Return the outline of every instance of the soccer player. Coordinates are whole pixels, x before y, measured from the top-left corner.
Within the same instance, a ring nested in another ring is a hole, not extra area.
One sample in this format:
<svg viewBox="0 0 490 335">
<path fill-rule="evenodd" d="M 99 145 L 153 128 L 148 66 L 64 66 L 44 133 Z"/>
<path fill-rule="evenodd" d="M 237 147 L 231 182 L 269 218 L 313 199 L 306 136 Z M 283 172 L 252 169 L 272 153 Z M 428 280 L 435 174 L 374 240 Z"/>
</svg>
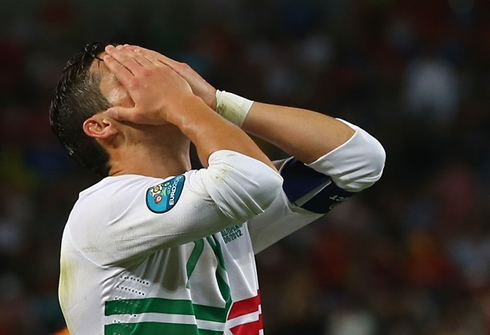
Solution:
<svg viewBox="0 0 490 335">
<path fill-rule="evenodd" d="M 105 177 L 100 182 L 81 192 L 64 229 L 61 250 L 60 303 L 71 335 L 124 334 L 140 335 L 163 334 L 250 335 L 263 334 L 259 287 L 254 255 L 282 238 L 325 214 L 335 205 L 370 186 L 381 177 L 386 154 L 378 141 L 357 126 L 312 111 L 254 102 L 228 92 L 218 91 L 188 66 L 141 47 L 90 44 L 69 61 L 55 90 L 50 111 L 51 125 L 70 155 L 82 165 Z M 246 133 L 252 134 L 272 143 L 292 156 L 288 159 L 272 163 Z M 194 144 L 204 169 L 191 170 L 189 153 L 190 140 Z"/>
</svg>

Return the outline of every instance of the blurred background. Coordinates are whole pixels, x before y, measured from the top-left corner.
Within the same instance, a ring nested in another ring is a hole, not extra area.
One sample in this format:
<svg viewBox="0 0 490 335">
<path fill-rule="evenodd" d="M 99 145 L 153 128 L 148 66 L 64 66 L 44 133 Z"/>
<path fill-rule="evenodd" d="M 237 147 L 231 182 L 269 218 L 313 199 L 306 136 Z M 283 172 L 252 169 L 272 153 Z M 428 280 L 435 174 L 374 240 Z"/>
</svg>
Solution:
<svg viewBox="0 0 490 335">
<path fill-rule="evenodd" d="M 260 101 L 303 107 L 346 119 L 366 129 L 381 141 L 388 153 L 384 177 L 375 186 L 335 209 L 327 216 L 258 255 L 266 335 L 308 334 L 313 335 L 467 335 L 490 334 L 490 3 L 486 0 L 143 0 L 96 1 L 92 0 L 0 0 L 0 335 L 47 335 L 64 326 L 57 299 L 59 245 L 63 226 L 79 192 L 99 179 L 73 165 L 50 131 L 47 115 L 51 94 L 67 59 L 90 40 L 140 44 L 190 64 L 214 86 Z M 283 153 L 261 142 L 272 159 L 284 157 Z"/>
</svg>

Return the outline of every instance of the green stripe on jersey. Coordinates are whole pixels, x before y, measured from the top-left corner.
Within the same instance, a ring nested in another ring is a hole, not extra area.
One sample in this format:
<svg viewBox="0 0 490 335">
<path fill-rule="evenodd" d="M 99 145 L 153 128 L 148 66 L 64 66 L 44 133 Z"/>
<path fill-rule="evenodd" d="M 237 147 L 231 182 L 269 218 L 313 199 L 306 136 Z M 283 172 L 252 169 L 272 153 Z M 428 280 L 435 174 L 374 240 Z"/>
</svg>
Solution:
<svg viewBox="0 0 490 335">
<path fill-rule="evenodd" d="M 224 270 L 226 271 L 226 262 L 225 264 L 223 253 L 221 249 L 221 245 L 219 243 L 216 239 L 214 235 L 211 237 L 206 237 L 206 239 L 213 250 L 213 251 L 218 259 L 219 266 Z"/>
<path fill-rule="evenodd" d="M 198 329 L 196 325 L 176 324 L 152 322 L 143 322 L 139 323 L 116 323 L 108 325 L 105 325 L 105 335 L 135 335 L 139 334 L 150 335 L 160 335 L 164 334 L 175 335 L 222 335 L 223 331 L 215 331 Z"/>
<path fill-rule="evenodd" d="M 204 248 L 204 241 L 202 240 L 198 240 L 193 243 L 195 244 L 190 256 L 186 265 L 187 279 L 186 287 L 189 288 L 189 283 L 190 285 L 189 279 L 193 272 L 202 253 Z"/>
<path fill-rule="evenodd" d="M 177 300 L 158 298 L 148 298 L 144 299 L 125 299 L 109 301 L 105 302 L 105 315 L 108 316 L 112 315 L 129 314 L 156 313 L 190 315 L 195 315 L 196 319 L 206 321 L 225 322 L 228 310 L 228 308 L 222 308 L 202 305 L 194 304 L 189 300 Z"/>
</svg>

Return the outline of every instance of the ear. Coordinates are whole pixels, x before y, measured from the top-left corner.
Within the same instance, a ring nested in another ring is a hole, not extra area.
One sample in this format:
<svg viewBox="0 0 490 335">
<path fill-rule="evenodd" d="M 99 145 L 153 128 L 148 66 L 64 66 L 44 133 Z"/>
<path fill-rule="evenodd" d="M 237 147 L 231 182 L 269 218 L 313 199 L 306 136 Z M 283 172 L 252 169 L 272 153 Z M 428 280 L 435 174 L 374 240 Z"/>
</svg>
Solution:
<svg viewBox="0 0 490 335">
<path fill-rule="evenodd" d="M 118 133 L 118 129 L 115 124 L 114 120 L 100 114 L 96 114 L 86 120 L 83 124 L 83 129 L 86 135 L 93 138 L 106 139 Z"/>
</svg>

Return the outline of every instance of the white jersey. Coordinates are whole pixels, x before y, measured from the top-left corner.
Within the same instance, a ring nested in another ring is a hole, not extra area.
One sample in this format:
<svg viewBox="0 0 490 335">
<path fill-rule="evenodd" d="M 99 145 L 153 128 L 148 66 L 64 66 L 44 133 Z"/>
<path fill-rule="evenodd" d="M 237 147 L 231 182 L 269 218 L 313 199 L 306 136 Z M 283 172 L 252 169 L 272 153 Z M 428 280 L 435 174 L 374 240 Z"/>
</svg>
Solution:
<svg viewBox="0 0 490 335">
<path fill-rule="evenodd" d="M 295 230 L 318 218 L 334 204 L 343 200 L 349 195 L 371 185 L 381 175 L 384 153 L 379 143 L 362 130 L 353 126 L 357 133 L 345 144 L 306 167 L 310 181 L 295 184 L 296 176 L 302 176 L 304 165 L 288 160 L 278 163 L 284 182 L 280 175 L 261 162 L 235 152 L 218 150 L 209 157 L 209 168 L 189 171 L 182 175 L 163 179 L 134 175 L 108 177 L 81 193 L 64 230 L 61 249 L 60 304 L 71 335 L 121 334 L 126 335 L 176 334 L 195 335 L 248 335 L 263 334 L 259 289 L 254 254 Z M 329 202 L 324 212 L 316 210 L 321 197 Z M 339 161 L 348 160 L 348 167 Z M 365 155 L 366 148 L 373 154 Z M 311 177 L 310 171 L 320 176 Z M 307 190 L 301 190 L 308 183 Z"/>
</svg>

